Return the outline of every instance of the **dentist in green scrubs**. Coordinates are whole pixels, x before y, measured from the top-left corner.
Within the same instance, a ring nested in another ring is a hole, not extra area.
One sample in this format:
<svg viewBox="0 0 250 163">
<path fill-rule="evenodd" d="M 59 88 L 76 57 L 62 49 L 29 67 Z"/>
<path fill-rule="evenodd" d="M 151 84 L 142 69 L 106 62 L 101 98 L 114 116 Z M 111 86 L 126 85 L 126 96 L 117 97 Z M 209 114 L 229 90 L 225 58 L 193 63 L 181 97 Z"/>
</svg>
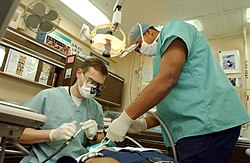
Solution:
<svg viewBox="0 0 250 163">
<path fill-rule="evenodd" d="M 128 45 L 138 44 L 136 51 L 147 56 L 154 56 L 153 63 L 153 79 L 131 105 L 124 110 L 120 117 L 113 121 L 107 130 L 107 137 L 114 141 L 122 141 L 127 132 L 139 132 L 152 127 L 159 125 L 156 119 L 151 116 L 141 119 L 136 119 L 156 105 L 158 115 L 169 129 L 175 143 L 179 162 L 184 163 L 229 163 L 232 155 L 232 151 L 239 136 L 241 125 L 250 122 L 250 118 L 239 97 L 222 69 L 215 58 L 207 40 L 195 27 L 180 20 L 172 20 L 163 26 L 161 31 L 156 30 L 153 26 L 144 24 L 136 24 L 131 30 L 128 37 Z M 165 145 L 169 146 L 167 136 L 163 133 Z"/>
<path fill-rule="evenodd" d="M 48 158 L 55 150 L 59 149 L 66 140 L 68 140 L 81 128 L 83 131 L 78 134 L 72 142 L 51 159 L 45 163 L 55 163 L 60 157 L 67 156 L 74 158 L 76 158 L 87 152 L 84 146 L 87 142 L 91 141 L 94 143 L 98 143 L 104 138 L 103 131 L 103 112 L 102 107 L 93 97 L 100 93 L 102 85 L 104 82 L 108 74 L 108 70 L 102 61 L 96 58 L 91 58 L 84 61 L 81 67 L 79 67 L 76 73 L 76 78 L 75 82 L 72 86 L 68 86 L 46 89 L 40 92 L 25 104 L 25 106 L 35 109 L 41 114 L 47 115 L 47 122 L 43 125 L 36 129 L 26 128 L 18 141 L 24 144 L 31 144 L 30 155 L 24 157 L 21 161 L 21 163 L 36 163 L 41 162 Z"/>
</svg>

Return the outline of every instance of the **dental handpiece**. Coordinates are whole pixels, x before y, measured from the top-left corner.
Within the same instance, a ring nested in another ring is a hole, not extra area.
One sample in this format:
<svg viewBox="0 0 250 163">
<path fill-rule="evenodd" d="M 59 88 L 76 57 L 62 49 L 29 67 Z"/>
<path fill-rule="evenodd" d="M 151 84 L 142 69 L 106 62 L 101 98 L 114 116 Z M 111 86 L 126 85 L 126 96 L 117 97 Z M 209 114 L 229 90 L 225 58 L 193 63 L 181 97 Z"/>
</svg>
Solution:
<svg viewBox="0 0 250 163">
<path fill-rule="evenodd" d="M 70 139 L 65 142 L 65 144 L 69 145 L 68 144 L 82 131 L 81 127 Z"/>
</svg>

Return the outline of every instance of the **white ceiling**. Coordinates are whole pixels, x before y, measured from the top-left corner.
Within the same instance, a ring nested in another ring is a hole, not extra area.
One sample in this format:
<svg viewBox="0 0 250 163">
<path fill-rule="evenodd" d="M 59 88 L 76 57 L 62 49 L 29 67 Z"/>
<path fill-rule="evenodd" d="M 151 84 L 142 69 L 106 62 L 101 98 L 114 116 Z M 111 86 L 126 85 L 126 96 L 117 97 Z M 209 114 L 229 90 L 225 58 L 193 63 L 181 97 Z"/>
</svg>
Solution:
<svg viewBox="0 0 250 163">
<path fill-rule="evenodd" d="M 250 6 L 250 0 L 153 0 L 125 0 L 122 7 L 122 22 L 121 27 L 127 35 L 129 31 L 137 22 L 147 24 L 158 25 L 162 25 L 171 19 L 176 18 L 186 20 L 199 18 L 203 26 L 204 30 L 203 32 L 208 39 L 216 38 L 216 36 L 222 37 L 226 36 L 235 35 L 242 33 L 242 27 L 245 26 L 247 27 L 248 31 L 250 31 L 250 25 L 245 23 L 245 9 Z M 117 0 L 91 0 L 94 4 L 104 12 L 111 20 L 113 12 L 113 8 Z M 80 26 L 85 23 L 84 20 L 72 11 L 71 11 L 58 0 L 53 1 L 62 13 L 60 14 L 64 14 Z"/>
</svg>

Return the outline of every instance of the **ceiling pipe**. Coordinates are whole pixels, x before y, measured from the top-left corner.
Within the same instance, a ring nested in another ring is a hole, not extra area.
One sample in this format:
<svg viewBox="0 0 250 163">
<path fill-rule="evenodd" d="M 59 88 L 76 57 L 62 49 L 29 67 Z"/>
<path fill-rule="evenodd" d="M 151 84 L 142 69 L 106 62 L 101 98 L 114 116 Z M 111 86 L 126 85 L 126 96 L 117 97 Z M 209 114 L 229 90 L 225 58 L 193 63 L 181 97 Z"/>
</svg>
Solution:
<svg viewBox="0 0 250 163">
<path fill-rule="evenodd" d="M 246 96 L 247 103 L 246 101 L 247 106 L 247 110 L 249 114 L 250 112 L 250 108 L 249 110 L 250 106 L 249 96 L 250 94 L 250 78 L 249 80 L 250 74 L 249 59 L 248 53 L 247 40 L 247 34 L 246 27 L 242 27 L 243 37 L 243 45 L 244 49 L 245 61 L 245 67 L 244 65 L 245 71 L 245 82 L 246 82 L 245 86 L 246 94 L 245 92 Z"/>
<path fill-rule="evenodd" d="M 135 56 L 135 52 L 136 51 L 132 52 L 132 58 L 130 71 L 130 75 L 129 88 L 129 93 L 128 91 L 129 97 L 128 95 L 129 99 L 128 102 L 129 100 L 129 106 L 132 102 L 132 88 L 133 84 L 132 86 L 133 81 L 134 71 L 134 66 Z"/>
</svg>

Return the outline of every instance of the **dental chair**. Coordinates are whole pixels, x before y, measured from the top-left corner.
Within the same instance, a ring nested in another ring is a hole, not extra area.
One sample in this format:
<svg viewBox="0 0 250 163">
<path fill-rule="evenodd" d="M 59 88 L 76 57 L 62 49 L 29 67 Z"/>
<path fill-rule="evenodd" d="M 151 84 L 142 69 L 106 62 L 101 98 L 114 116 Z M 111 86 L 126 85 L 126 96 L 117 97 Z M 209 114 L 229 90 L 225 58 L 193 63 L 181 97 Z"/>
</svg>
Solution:
<svg viewBox="0 0 250 163">
<path fill-rule="evenodd" d="M 0 144 L 0 152 L 1 154 L 0 163 L 4 162 L 5 155 L 6 153 L 12 155 L 20 155 L 24 156 L 29 154 L 29 151 L 26 149 L 16 141 L 21 135 L 26 127 L 33 128 L 35 128 L 45 123 L 47 119 L 46 116 L 39 114 L 35 112 L 31 109 L 26 107 L 21 106 L 11 103 L 3 101 L 0 101 Z M 19 151 L 6 149 L 6 148 L 7 143 L 17 148 L 18 150 Z"/>
</svg>

